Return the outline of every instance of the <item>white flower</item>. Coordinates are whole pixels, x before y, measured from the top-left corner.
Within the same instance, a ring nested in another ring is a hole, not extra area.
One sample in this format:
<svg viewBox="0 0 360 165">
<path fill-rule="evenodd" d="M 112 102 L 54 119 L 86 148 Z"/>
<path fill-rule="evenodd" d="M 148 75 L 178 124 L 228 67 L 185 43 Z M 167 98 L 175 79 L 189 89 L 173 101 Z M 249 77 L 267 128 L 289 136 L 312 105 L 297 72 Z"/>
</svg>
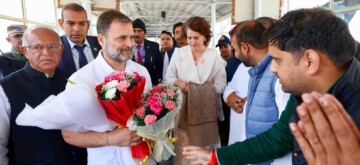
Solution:
<svg viewBox="0 0 360 165">
<path fill-rule="evenodd" d="M 118 81 L 117 80 L 113 80 L 107 83 L 102 87 L 104 89 L 102 90 L 108 91 L 110 89 L 115 88 L 118 83 Z"/>
<path fill-rule="evenodd" d="M 108 90 L 107 91 L 105 94 L 105 98 L 108 99 L 113 99 L 115 96 L 116 92 L 116 88 L 112 88 Z"/>
</svg>

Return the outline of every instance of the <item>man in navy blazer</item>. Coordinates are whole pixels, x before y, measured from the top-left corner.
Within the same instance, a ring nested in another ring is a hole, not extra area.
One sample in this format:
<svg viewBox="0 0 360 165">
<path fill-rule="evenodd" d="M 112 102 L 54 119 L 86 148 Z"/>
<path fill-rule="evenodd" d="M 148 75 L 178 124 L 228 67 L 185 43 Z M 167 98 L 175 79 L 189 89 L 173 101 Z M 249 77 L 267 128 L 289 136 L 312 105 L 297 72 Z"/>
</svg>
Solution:
<svg viewBox="0 0 360 165">
<path fill-rule="evenodd" d="M 73 73 L 91 61 L 95 59 L 99 52 L 101 48 L 98 42 L 97 37 L 93 36 L 86 36 L 87 32 L 89 28 L 89 22 L 87 19 L 87 15 L 85 9 L 80 5 L 75 3 L 71 3 L 64 6 L 62 10 L 62 15 L 61 13 L 62 18 L 57 21 L 61 27 L 65 32 L 66 35 L 60 37 L 62 42 L 64 46 L 64 50 L 62 54 L 62 59 L 58 67 L 67 71 Z"/>
<path fill-rule="evenodd" d="M 145 39 L 146 35 L 146 31 L 145 24 L 142 20 L 138 19 L 137 19 L 133 21 L 133 26 L 135 35 L 134 37 L 135 43 L 133 60 L 141 64 L 145 67 L 146 67 L 151 77 L 152 83 L 153 85 L 157 85 L 162 79 L 162 72 L 163 66 L 162 59 L 160 53 L 159 44 Z"/>
</svg>

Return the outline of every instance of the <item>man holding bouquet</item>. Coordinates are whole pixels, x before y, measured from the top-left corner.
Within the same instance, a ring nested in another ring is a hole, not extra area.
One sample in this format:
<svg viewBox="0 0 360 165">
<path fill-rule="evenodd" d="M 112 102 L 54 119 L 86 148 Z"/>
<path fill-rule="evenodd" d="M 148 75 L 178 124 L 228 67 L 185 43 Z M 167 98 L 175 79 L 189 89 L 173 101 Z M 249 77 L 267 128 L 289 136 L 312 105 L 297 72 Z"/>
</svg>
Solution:
<svg viewBox="0 0 360 165">
<path fill-rule="evenodd" d="M 124 71 L 129 73 L 133 72 L 137 72 L 146 79 L 145 89 L 151 89 L 151 78 L 146 68 L 130 60 L 132 56 L 132 52 L 134 45 L 134 34 L 131 20 L 126 16 L 119 12 L 112 10 L 103 13 L 99 18 L 97 24 L 98 40 L 102 48 L 102 49 L 96 59 L 73 74 L 70 78 L 70 80 L 76 83 L 82 83 L 93 89 L 107 76 L 117 71 Z M 111 130 L 107 132 L 81 132 L 81 133 L 63 130 L 62 132 L 65 141 L 73 145 L 88 148 L 88 164 L 131 164 L 136 162 L 132 158 L 129 147 L 137 145 L 141 142 L 141 137 L 137 136 L 135 131 L 131 131 L 126 128 L 120 128 Z M 86 102 L 82 102 L 78 104 L 98 104 L 100 103 Z M 69 82 L 66 88 L 71 88 L 72 86 Z M 151 160 L 147 162 L 149 163 L 155 164 Z"/>
</svg>

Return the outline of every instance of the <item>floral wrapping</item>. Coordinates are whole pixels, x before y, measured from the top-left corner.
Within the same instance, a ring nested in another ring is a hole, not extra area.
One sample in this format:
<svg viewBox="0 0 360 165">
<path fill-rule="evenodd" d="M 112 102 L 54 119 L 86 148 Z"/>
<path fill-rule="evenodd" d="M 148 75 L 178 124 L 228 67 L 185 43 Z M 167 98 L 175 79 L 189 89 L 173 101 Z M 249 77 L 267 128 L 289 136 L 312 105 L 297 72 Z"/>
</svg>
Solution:
<svg viewBox="0 0 360 165">
<path fill-rule="evenodd" d="M 136 130 L 138 135 L 145 138 L 153 140 L 155 143 L 153 147 L 152 157 L 158 162 L 169 159 L 170 155 L 176 155 L 174 152 L 173 139 L 167 137 L 168 132 L 175 127 L 175 123 L 174 119 L 176 115 L 179 111 L 181 107 L 182 98 L 182 94 L 178 88 L 174 86 L 170 86 L 163 84 L 159 84 L 153 88 L 149 91 L 145 93 L 143 97 L 139 107 L 135 111 L 132 117 L 128 120 L 127 127 L 131 130 Z"/>
<path fill-rule="evenodd" d="M 119 124 L 120 127 L 125 127 L 128 120 L 132 115 L 136 106 L 138 105 L 141 99 L 141 96 L 144 90 L 145 83 L 146 81 L 144 77 L 140 77 L 138 73 L 117 72 L 113 74 L 106 77 L 105 78 L 104 82 L 96 86 L 97 95 L 98 99 L 105 110 L 107 118 Z M 150 156 L 150 150 L 148 144 L 144 141 L 136 146 L 131 146 L 132 157 L 138 159 L 144 159 Z"/>
</svg>

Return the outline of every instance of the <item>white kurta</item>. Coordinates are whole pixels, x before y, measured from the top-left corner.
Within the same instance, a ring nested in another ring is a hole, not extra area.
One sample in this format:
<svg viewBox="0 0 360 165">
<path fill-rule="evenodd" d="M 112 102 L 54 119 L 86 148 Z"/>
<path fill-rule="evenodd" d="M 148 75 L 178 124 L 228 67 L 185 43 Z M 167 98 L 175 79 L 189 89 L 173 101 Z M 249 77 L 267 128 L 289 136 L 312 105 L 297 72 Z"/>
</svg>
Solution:
<svg viewBox="0 0 360 165">
<path fill-rule="evenodd" d="M 241 98 L 243 98 L 247 96 L 248 89 L 249 77 L 248 70 L 252 67 L 246 67 L 242 62 L 238 67 L 231 81 L 229 82 L 224 91 L 223 99 L 226 100 L 227 96 L 233 92 L 235 92 L 235 94 Z M 232 144 L 239 141 L 246 139 L 245 128 L 245 116 L 246 102 L 243 108 L 244 109 L 243 113 L 239 113 L 235 112 L 232 108 L 230 111 L 230 123 L 229 140 L 228 145 Z"/>
<path fill-rule="evenodd" d="M 189 81 L 196 84 L 203 84 L 206 82 L 213 82 L 217 94 L 222 94 L 226 85 L 226 74 L 225 69 L 226 63 L 215 49 L 211 48 L 206 48 L 197 65 L 195 63 L 190 46 L 186 46 L 181 48 L 175 48 L 174 52 L 173 54 L 165 76 L 166 83 L 173 85 L 176 80 Z"/>
<path fill-rule="evenodd" d="M 26 125 L 37 126 L 46 129 L 65 129 L 73 131 L 90 131 L 103 132 L 113 130 L 115 123 L 107 119 L 103 108 L 98 100 L 91 93 L 87 92 L 91 90 L 95 91 L 95 87 L 103 81 L 105 77 L 115 72 L 115 71 L 105 60 L 102 55 L 102 51 L 100 51 L 96 59 L 91 62 L 73 74 L 69 79 L 79 85 L 67 84 L 65 91 L 56 96 L 52 96 L 42 103 L 44 107 L 43 109 L 36 109 L 35 111 L 28 107 L 24 109 L 15 122 L 20 125 Z M 104 146 L 105 147 L 88 148 L 88 165 L 127 165 L 136 164 L 132 158 L 130 148 L 128 147 Z M 151 78 L 146 68 L 130 60 L 126 62 L 125 72 L 137 72 L 146 78 L 145 90 L 151 89 Z M 154 160 L 150 160 L 148 164 L 154 164 Z M 61 102 L 57 101 L 60 98 L 65 101 Z M 49 100 L 51 104 L 43 103 Z"/>
</svg>

